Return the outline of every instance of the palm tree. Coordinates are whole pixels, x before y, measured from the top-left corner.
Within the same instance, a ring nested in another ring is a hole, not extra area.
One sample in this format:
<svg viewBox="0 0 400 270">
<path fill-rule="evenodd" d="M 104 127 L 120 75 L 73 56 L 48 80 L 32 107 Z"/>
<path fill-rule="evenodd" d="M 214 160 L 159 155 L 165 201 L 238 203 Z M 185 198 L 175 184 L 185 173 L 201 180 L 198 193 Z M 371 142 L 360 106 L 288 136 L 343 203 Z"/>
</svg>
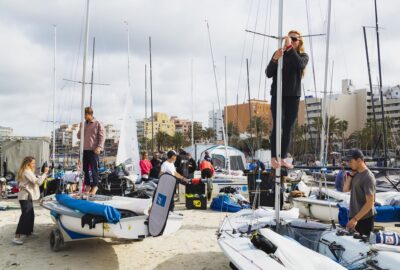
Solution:
<svg viewBox="0 0 400 270">
<path fill-rule="evenodd" d="M 175 132 L 174 136 L 171 137 L 171 143 L 173 148 L 175 149 L 179 149 L 186 144 L 187 140 L 186 142 L 184 135 L 180 132 Z"/>
<path fill-rule="evenodd" d="M 208 140 L 212 140 L 210 139 L 214 140 L 216 136 L 216 133 L 214 129 L 212 128 L 205 128 L 207 129 L 203 130 L 203 138 L 207 139 Z"/>
<path fill-rule="evenodd" d="M 167 147 L 170 142 L 170 140 L 171 136 L 166 133 L 167 132 L 160 131 L 156 134 L 155 139 L 157 143 L 157 147 L 158 151 L 164 150 L 166 146 Z"/>
</svg>

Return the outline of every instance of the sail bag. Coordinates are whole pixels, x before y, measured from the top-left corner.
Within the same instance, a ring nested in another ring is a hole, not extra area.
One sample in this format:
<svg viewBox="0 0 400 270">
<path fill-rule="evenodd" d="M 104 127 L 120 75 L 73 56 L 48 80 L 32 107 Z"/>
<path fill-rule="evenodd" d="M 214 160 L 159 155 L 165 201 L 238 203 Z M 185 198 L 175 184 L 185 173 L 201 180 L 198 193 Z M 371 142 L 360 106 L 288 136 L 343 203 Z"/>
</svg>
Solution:
<svg viewBox="0 0 400 270">
<path fill-rule="evenodd" d="M 154 237 L 162 235 L 163 232 L 166 225 L 176 185 L 177 182 L 175 177 L 169 174 L 163 174 L 160 178 L 157 188 L 154 195 L 153 200 L 151 211 L 149 217 L 149 234 Z"/>
</svg>

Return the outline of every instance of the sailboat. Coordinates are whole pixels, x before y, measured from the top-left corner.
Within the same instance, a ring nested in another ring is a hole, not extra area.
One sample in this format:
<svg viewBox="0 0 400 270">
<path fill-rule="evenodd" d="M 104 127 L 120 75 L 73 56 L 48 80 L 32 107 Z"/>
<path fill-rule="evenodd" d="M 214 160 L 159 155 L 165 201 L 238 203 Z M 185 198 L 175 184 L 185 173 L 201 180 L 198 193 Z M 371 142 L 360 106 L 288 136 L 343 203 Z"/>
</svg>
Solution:
<svg viewBox="0 0 400 270">
<path fill-rule="evenodd" d="M 126 239 L 143 239 L 149 236 L 157 236 L 174 233 L 181 227 L 183 216 L 169 211 L 172 200 L 176 182 L 174 176 L 163 174 L 152 199 L 141 199 L 116 196 L 106 196 L 98 195 L 92 196 L 60 194 L 45 197 L 40 205 L 49 210 L 56 227 L 50 232 L 50 245 L 53 251 L 59 251 L 65 242 L 89 239 L 99 237 Z M 138 148 L 136 136 L 136 125 L 128 107 L 126 107 L 124 129 L 122 133 L 123 144 L 118 152 L 119 157 L 127 166 L 128 171 L 133 175 L 137 172 L 138 158 L 135 163 L 135 154 L 131 159 L 131 154 L 137 152 L 138 157 Z M 85 35 L 88 42 L 89 0 L 87 4 L 86 28 Z M 83 80 L 82 107 L 84 106 L 84 78 Z M 128 97 L 126 106 L 129 106 L 132 99 Z M 87 43 L 84 54 L 86 56 Z M 84 70 L 86 57 L 84 56 Z M 130 126 L 128 121 L 134 122 Z M 128 133 L 132 132 L 133 137 Z M 81 143 L 81 151 L 83 148 Z"/>
<path fill-rule="evenodd" d="M 326 269 L 397 269 L 400 264 L 400 249 L 394 246 L 379 244 L 374 244 L 375 234 L 371 234 L 370 238 L 361 236 L 336 228 L 335 224 L 328 225 L 306 220 L 299 219 L 285 211 L 280 211 L 280 188 L 281 182 L 280 169 L 276 169 L 275 206 L 274 211 L 260 213 L 260 209 L 254 210 L 242 210 L 231 216 L 227 216 L 218 229 L 218 243 L 224 253 L 231 263 L 233 269 L 291 269 L 295 270 Z M 282 76 L 282 57 L 278 60 L 277 101 L 277 127 L 281 126 Z M 278 49 L 282 44 L 282 30 L 283 0 L 280 0 L 279 7 Z M 281 129 L 277 128 L 276 132 L 277 144 L 277 157 L 281 155 Z M 328 41 L 329 39 L 329 31 L 331 4 L 330 0 L 328 16 Z M 258 185 L 255 200 L 259 195 L 261 179 L 256 181 Z"/>
</svg>

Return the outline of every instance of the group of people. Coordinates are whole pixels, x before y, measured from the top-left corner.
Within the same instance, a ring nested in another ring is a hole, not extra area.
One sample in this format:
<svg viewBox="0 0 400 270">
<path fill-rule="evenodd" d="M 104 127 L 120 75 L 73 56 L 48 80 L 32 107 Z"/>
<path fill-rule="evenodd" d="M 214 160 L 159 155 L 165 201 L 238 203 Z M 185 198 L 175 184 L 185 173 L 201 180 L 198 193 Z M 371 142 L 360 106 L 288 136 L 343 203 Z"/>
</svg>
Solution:
<svg viewBox="0 0 400 270">
<path fill-rule="evenodd" d="M 304 41 L 300 31 L 292 30 L 283 39 L 285 45 L 274 53 L 266 69 L 266 76 L 273 79 L 271 87 L 271 109 L 273 121 L 273 128 L 271 134 L 271 167 L 275 169 L 282 167 L 289 169 L 293 168 L 288 156 L 288 151 L 291 138 L 290 134 L 297 117 L 301 91 L 301 83 L 309 57 L 304 51 Z M 348 228 L 356 230 L 363 234 L 368 234 L 372 231 L 375 212 L 374 208 L 375 184 L 374 176 L 365 164 L 361 150 L 355 150 L 351 153 L 348 164 L 353 173 L 346 175 L 342 191 L 350 191 L 351 195 Z M 159 153 L 154 153 L 151 160 L 148 160 L 148 152 L 143 152 L 141 156 L 140 167 L 143 178 L 159 178 L 160 174 L 168 173 L 185 182 L 188 178 L 192 178 L 195 170 L 199 167 L 203 178 L 210 178 L 215 173 L 211 158 L 207 152 L 203 159 L 198 165 L 190 154 L 182 150 L 177 153 L 172 150 L 167 152 L 165 160 L 160 159 Z M 45 168 L 40 176 L 35 175 L 36 164 L 34 157 L 26 157 L 23 161 L 17 175 L 20 189 L 18 199 L 21 206 L 21 214 L 13 242 L 17 244 L 23 244 L 22 235 L 30 236 L 33 232 L 34 220 L 34 214 L 32 201 L 39 198 L 38 188 L 47 176 L 49 168 Z M 89 194 L 96 194 L 99 177 L 98 171 L 99 155 L 104 148 L 105 132 L 101 123 L 94 118 L 92 108 L 86 107 L 85 112 L 83 165 L 85 192 Z M 282 104 L 277 104 L 277 79 L 278 63 L 282 58 L 283 63 L 282 72 Z M 276 154 L 276 132 L 277 128 L 282 128 L 281 155 Z M 277 106 L 282 106 L 282 127 L 277 127 Z M 259 162 L 255 162 L 254 166 L 263 169 Z M 77 137 L 80 138 L 80 130 Z"/>
</svg>

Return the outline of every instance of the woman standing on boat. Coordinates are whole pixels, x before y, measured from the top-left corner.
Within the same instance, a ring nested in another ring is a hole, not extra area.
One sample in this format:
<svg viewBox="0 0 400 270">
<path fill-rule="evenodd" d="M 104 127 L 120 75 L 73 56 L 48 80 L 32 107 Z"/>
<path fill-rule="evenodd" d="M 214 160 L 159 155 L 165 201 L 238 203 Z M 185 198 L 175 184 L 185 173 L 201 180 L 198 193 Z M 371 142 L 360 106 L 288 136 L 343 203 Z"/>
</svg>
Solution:
<svg viewBox="0 0 400 270">
<path fill-rule="evenodd" d="M 273 127 L 270 139 L 271 143 L 271 164 L 274 169 L 279 168 L 281 166 L 291 169 L 293 165 L 286 161 L 286 158 L 290 142 L 290 134 L 297 117 L 300 98 L 301 96 L 301 81 L 303 77 L 305 68 L 309 59 L 308 55 L 304 51 L 304 42 L 300 32 L 296 30 L 291 30 L 284 38 L 284 47 L 279 49 L 275 52 L 268 65 L 266 71 L 266 76 L 273 79 L 271 87 L 271 108 L 273 120 Z M 277 76 L 278 60 L 283 56 L 282 81 L 282 127 L 283 131 L 282 136 L 282 148 L 281 155 L 283 159 L 281 161 L 276 154 L 276 126 L 277 88 Z"/>
<path fill-rule="evenodd" d="M 18 194 L 18 198 L 21 208 L 21 214 L 18 225 L 16 231 L 15 238 L 13 239 L 13 243 L 20 245 L 24 244 L 20 236 L 23 235 L 29 236 L 33 233 L 34 221 L 34 217 L 33 200 L 37 200 L 40 198 L 40 194 L 39 187 L 43 182 L 46 179 L 49 168 L 45 167 L 43 172 L 40 177 L 36 177 L 35 172 L 36 167 L 36 163 L 34 157 L 29 156 L 24 158 L 24 159 L 17 174 L 17 179 L 19 186 L 20 190 Z"/>
</svg>

